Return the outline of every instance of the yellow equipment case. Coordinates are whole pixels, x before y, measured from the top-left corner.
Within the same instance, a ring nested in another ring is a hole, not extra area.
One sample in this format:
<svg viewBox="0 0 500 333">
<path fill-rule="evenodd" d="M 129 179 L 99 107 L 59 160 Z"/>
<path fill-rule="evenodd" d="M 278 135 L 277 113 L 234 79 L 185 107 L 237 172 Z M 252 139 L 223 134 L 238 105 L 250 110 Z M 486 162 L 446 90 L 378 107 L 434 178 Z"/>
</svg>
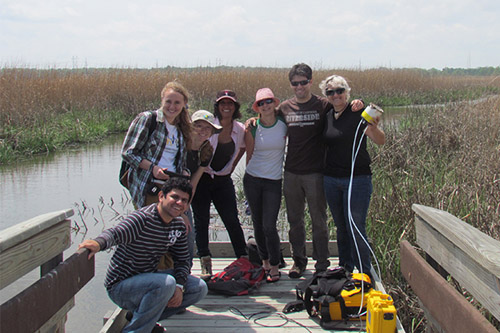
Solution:
<svg viewBox="0 0 500 333">
<path fill-rule="evenodd" d="M 314 298 L 318 305 L 320 318 L 322 322 L 345 320 L 354 320 L 365 319 L 367 302 L 370 295 L 373 291 L 370 278 L 366 274 L 354 273 L 337 296 L 324 295 Z"/>
<path fill-rule="evenodd" d="M 351 329 L 360 330 L 366 327 L 367 333 L 393 333 L 396 328 L 396 311 L 390 296 L 373 289 L 370 277 L 366 274 L 356 273 L 352 274 L 347 272 L 341 267 L 337 267 L 324 272 L 315 274 L 310 278 L 299 283 L 296 287 L 297 301 L 288 303 L 283 310 L 284 313 L 299 311 L 305 308 L 311 317 L 319 317 L 321 326 L 325 329 Z"/>
<path fill-rule="evenodd" d="M 396 309 L 393 304 L 393 300 L 390 296 L 379 291 L 373 291 L 368 299 L 367 310 L 366 329 L 367 333 L 391 333 L 396 331 L 396 322 L 397 316 Z"/>
</svg>

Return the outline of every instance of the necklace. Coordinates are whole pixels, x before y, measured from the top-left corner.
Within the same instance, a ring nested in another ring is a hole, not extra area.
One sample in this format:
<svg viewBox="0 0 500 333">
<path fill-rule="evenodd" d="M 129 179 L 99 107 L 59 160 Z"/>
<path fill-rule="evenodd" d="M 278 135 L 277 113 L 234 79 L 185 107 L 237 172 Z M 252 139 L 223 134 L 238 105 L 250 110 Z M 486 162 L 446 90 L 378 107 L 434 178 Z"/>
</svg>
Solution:
<svg viewBox="0 0 500 333">
<path fill-rule="evenodd" d="M 338 119 L 344 110 L 347 108 L 348 104 L 346 102 L 346 105 L 341 109 L 343 110 L 336 111 L 334 108 L 334 115 L 335 119 Z"/>
</svg>

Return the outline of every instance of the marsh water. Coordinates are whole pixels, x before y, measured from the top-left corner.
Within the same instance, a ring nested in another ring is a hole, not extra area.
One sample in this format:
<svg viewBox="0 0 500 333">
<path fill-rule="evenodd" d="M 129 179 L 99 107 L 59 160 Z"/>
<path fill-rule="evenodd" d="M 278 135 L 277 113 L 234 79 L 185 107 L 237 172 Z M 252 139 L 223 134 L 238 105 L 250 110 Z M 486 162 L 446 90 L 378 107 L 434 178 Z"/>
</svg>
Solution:
<svg viewBox="0 0 500 333">
<path fill-rule="evenodd" d="M 119 134 L 97 144 L 87 145 L 57 153 L 34 157 L 28 160 L 0 167 L 0 230 L 4 229 L 42 214 L 72 208 L 75 214 L 71 217 L 73 229 L 71 247 L 63 253 L 65 259 L 74 253 L 78 245 L 83 239 L 97 236 L 101 231 L 112 226 L 133 209 L 128 193 L 118 182 L 118 173 L 121 162 L 120 153 L 123 134 Z M 66 328 L 68 332 L 80 332 L 84 326 L 84 331 L 91 332 L 99 331 L 102 326 L 102 318 L 116 307 L 107 297 L 103 284 L 107 264 L 112 253 L 102 252 L 96 256 L 95 277 L 76 295 L 75 306 L 69 313 Z M 0 292 L 0 302 L 4 302 L 31 284 L 39 278 L 39 270 L 36 269 Z M 227 234 L 216 220 L 211 230 L 211 240 L 228 240 Z M 244 212 L 243 200 L 241 200 L 240 215 L 246 235 L 250 235 L 252 231 L 249 218 Z M 233 178 L 238 189 L 244 172 L 244 157 L 233 174 Z M 393 123 L 401 111 L 394 111 L 384 115 L 384 123 Z M 282 239 L 286 239 L 285 230 L 281 230 Z"/>
</svg>

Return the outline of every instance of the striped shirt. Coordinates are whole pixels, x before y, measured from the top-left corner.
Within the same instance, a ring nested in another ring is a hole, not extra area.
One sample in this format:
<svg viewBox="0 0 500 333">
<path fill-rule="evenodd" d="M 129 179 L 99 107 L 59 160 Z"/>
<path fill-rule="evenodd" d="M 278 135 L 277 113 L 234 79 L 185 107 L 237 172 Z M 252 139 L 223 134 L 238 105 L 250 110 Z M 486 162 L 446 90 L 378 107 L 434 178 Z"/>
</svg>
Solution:
<svg viewBox="0 0 500 333">
<path fill-rule="evenodd" d="M 102 251 L 114 246 L 117 246 L 108 266 L 105 282 L 105 286 L 108 290 L 116 283 L 138 274 L 156 272 L 160 258 L 167 252 L 171 253 L 174 263 L 174 275 L 177 284 L 184 285 L 190 272 L 190 258 L 188 248 L 186 229 L 184 222 L 179 216 L 168 223 L 163 222 L 158 212 L 157 204 L 153 204 L 135 211 L 113 228 L 105 230 L 95 239 L 100 245 Z"/>
</svg>

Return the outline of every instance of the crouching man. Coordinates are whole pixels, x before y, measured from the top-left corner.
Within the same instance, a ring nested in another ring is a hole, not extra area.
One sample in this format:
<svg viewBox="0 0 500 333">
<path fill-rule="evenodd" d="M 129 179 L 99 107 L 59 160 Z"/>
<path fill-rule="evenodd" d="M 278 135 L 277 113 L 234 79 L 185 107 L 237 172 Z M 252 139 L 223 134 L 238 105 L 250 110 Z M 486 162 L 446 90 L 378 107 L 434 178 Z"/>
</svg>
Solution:
<svg viewBox="0 0 500 333">
<path fill-rule="evenodd" d="M 96 239 L 83 241 L 78 247 L 90 250 L 89 258 L 98 252 L 117 246 L 109 264 L 105 281 L 105 286 L 112 301 L 122 308 L 132 312 L 132 318 L 128 325 L 124 328 L 123 332 L 137 332 L 164 331 L 156 322 L 179 312 L 203 299 L 207 293 L 207 287 L 204 281 L 190 274 L 190 259 L 185 225 L 180 215 L 187 210 L 192 194 L 192 188 L 188 181 L 177 178 L 171 178 L 164 184 L 159 195 L 159 202 L 135 211 L 113 228 L 105 230 Z M 167 252 L 171 253 L 174 263 L 174 268 L 163 271 L 157 271 L 159 260 Z"/>
</svg>

